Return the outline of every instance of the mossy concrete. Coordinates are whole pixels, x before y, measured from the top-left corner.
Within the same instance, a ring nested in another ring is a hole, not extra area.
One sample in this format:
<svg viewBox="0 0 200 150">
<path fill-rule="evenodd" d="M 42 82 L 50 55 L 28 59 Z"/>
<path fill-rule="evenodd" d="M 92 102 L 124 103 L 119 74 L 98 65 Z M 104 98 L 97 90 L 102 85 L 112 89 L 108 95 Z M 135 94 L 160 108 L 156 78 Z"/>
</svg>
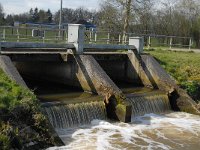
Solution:
<svg viewBox="0 0 200 150">
<path fill-rule="evenodd" d="M 126 103 L 126 98 L 121 91 L 110 78 L 97 62 L 91 55 L 74 55 L 74 57 L 77 63 L 78 67 L 78 71 L 77 71 L 76 75 L 83 89 L 83 90 L 91 92 L 96 93 L 104 97 L 106 105 L 110 105 L 106 108 L 111 110 L 107 111 L 109 117 L 112 118 L 117 119 L 124 122 L 130 122 L 131 120 L 131 106 L 132 105 L 127 102 Z M 110 99 L 115 99 L 115 103 L 110 103 Z"/>
<path fill-rule="evenodd" d="M 142 67 L 143 63 L 140 61 L 142 61 L 140 57 L 140 55 L 139 55 L 135 52 L 134 51 L 130 51 L 127 55 L 130 62 L 132 66 L 132 67 L 128 69 L 134 69 L 139 77 L 144 86 L 151 88 L 153 88 L 153 85 L 151 81 L 150 80 L 150 76 L 146 73 L 144 69 L 145 69 L 143 65 Z"/>
</svg>

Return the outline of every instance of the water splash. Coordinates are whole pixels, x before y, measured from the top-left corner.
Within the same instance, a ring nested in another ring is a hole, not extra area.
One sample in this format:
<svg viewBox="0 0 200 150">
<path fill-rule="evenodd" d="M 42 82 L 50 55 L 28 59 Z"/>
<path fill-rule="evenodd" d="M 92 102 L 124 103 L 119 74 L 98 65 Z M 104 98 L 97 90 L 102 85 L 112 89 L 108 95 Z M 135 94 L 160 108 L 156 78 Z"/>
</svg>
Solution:
<svg viewBox="0 0 200 150">
<path fill-rule="evenodd" d="M 100 102 L 94 102 L 80 103 L 64 105 L 54 105 L 47 107 L 43 107 L 44 112 L 47 116 L 50 122 L 54 128 L 64 129 L 65 128 L 83 125 L 84 124 L 90 124 L 91 121 L 95 119 L 106 119 L 106 112 L 105 105 L 103 101 L 98 101 Z"/>
<path fill-rule="evenodd" d="M 186 113 L 173 113 L 175 112 L 163 115 L 149 114 L 139 117 L 134 117 L 132 123 L 128 124 L 124 123 L 114 122 L 113 123 L 101 120 L 93 120 L 90 125 L 67 129 L 57 130 L 62 140 L 65 142 L 66 146 L 49 148 L 48 150 L 81 150 L 79 149 L 86 150 L 143 150 L 174 150 L 172 149 L 181 150 L 198 150 L 200 146 L 199 140 L 200 136 L 200 116 L 191 115 Z"/>
</svg>

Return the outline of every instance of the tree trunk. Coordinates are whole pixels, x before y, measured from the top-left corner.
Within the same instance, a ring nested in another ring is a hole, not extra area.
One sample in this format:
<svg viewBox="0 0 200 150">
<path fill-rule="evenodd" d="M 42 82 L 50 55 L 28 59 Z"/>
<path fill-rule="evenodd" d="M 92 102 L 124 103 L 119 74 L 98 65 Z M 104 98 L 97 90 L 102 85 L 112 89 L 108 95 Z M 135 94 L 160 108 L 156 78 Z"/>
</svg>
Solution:
<svg viewBox="0 0 200 150">
<path fill-rule="evenodd" d="M 131 4 L 132 0 L 127 0 L 125 7 L 125 17 L 123 31 L 123 43 L 125 43 L 126 38 L 126 34 L 128 31 L 130 18 L 131 6 Z"/>
</svg>

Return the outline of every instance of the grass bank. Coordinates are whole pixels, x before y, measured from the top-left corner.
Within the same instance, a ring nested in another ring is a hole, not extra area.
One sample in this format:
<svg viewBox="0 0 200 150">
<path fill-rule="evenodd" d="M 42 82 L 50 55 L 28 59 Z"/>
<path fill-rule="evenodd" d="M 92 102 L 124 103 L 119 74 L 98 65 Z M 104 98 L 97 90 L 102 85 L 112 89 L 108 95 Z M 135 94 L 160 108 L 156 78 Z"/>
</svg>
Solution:
<svg viewBox="0 0 200 150">
<path fill-rule="evenodd" d="M 2 150 L 17 149 L 21 150 L 22 149 L 37 149 L 48 148 L 46 147 L 57 145 L 57 141 L 52 135 L 51 129 L 49 126 L 45 116 L 41 113 L 41 109 L 38 101 L 32 92 L 19 86 L 8 78 L 3 72 L 4 71 L 0 70 L 0 149 Z"/>
<path fill-rule="evenodd" d="M 181 52 L 171 51 L 159 49 L 153 49 L 149 50 L 145 50 L 145 52 L 149 53 L 155 57 L 161 65 L 170 75 L 176 79 L 178 85 L 179 85 L 184 89 L 186 89 L 188 93 L 195 101 L 199 102 L 200 100 L 200 55 L 199 53 L 187 52 Z"/>
</svg>

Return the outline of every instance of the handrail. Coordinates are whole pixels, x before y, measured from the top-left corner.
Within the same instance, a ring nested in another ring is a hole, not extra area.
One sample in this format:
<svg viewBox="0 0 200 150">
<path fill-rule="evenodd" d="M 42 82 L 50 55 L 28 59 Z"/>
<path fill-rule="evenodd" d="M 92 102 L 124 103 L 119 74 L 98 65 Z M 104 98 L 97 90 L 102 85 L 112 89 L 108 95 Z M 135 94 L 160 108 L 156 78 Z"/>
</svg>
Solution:
<svg viewBox="0 0 200 150">
<path fill-rule="evenodd" d="M 176 46 L 183 47 L 188 47 L 189 49 L 192 47 L 193 41 L 191 37 L 187 37 L 173 36 L 166 35 L 144 34 L 128 33 L 118 32 L 114 32 L 108 31 L 101 29 L 89 29 L 89 30 L 85 28 L 84 31 L 84 43 L 87 44 L 99 44 L 128 45 L 129 43 L 129 38 L 137 36 L 142 37 L 145 39 L 144 44 L 149 48 L 155 46 L 169 46 L 169 48 L 176 47 Z M 60 29 L 57 27 L 44 27 L 40 26 L 34 27 L 18 26 L 20 27 L 12 26 L 0 26 L 0 42 L 33 42 L 39 43 L 37 42 L 46 43 L 67 43 L 68 41 L 68 28 Z M 182 42 L 184 39 L 186 42 Z"/>
</svg>

